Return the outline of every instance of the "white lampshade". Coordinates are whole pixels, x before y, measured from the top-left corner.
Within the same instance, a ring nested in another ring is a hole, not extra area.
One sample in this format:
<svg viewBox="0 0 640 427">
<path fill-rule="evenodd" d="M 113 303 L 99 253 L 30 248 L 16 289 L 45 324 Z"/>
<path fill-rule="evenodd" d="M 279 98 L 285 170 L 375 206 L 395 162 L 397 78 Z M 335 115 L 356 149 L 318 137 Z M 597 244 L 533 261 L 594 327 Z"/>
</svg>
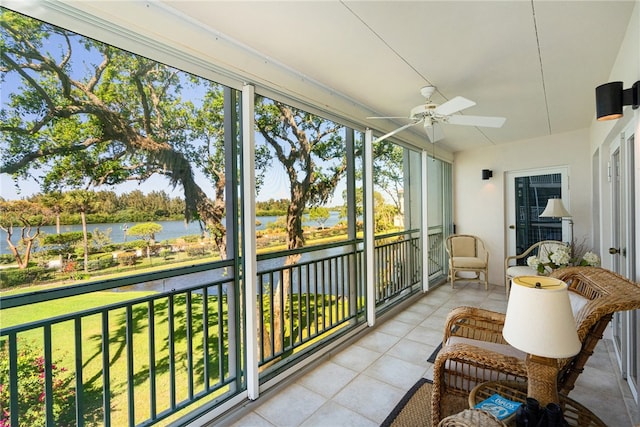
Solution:
<svg viewBox="0 0 640 427">
<path fill-rule="evenodd" d="M 514 347 L 529 354 L 550 358 L 565 358 L 573 356 L 580 351 L 581 345 L 577 333 L 576 324 L 572 311 L 566 283 L 554 278 L 542 276 L 521 276 L 513 279 L 507 309 L 503 333 L 505 340 Z"/>
<path fill-rule="evenodd" d="M 545 217 L 560 218 L 571 217 L 571 215 L 566 209 L 563 204 L 561 199 L 556 198 L 548 199 L 547 205 L 544 210 L 538 217 Z"/>
</svg>

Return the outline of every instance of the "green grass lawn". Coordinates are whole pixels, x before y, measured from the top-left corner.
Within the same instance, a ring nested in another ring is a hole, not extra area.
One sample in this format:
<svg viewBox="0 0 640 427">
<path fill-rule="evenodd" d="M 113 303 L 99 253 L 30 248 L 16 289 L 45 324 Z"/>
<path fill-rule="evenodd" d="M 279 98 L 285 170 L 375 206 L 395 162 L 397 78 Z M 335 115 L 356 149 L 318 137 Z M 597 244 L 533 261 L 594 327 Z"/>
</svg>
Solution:
<svg viewBox="0 0 640 427">
<path fill-rule="evenodd" d="M 126 301 L 153 294 L 153 292 L 144 292 L 140 291 L 128 292 L 119 292 L 101 291 L 49 301 L 37 303 L 26 306 L 9 308 L 0 310 L 0 326 L 4 328 L 54 317 Z"/>
<path fill-rule="evenodd" d="M 187 399 L 189 379 L 187 356 L 187 346 L 190 341 L 193 349 L 193 379 L 195 392 L 201 391 L 204 378 L 203 344 L 204 340 L 202 317 L 203 297 L 193 293 L 191 327 L 188 326 L 186 296 L 180 295 L 174 298 L 174 330 L 173 341 L 169 341 L 169 300 L 166 296 L 155 301 L 153 322 L 156 338 L 150 343 L 149 327 L 150 319 L 147 303 L 133 305 L 130 325 L 133 336 L 133 373 L 129 375 L 127 364 L 126 312 L 124 308 L 110 311 L 108 321 L 109 377 L 111 393 L 111 425 L 128 425 L 128 390 L 133 386 L 134 393 L 135 423 L 140 423 L 150 417 L 151 387 L 150 374 L 156 379 L 156 391 L 157 413 L 170 408 L 170 344 L 174 345 L 175 393 L 177 402 Z M 85 414 L 87 425 L 100 425 L 102 416 L 103 358 L 102 314 L 83 317 L 81 322 L 82 354 Z M 151 295 L 154 292 L 95 292 L 90 294 L 71 297 L 0 311 L 2 327 L 21 324 Z M 53 360 L 70 373 L 75 373 L 75 325 L 73 321 L 65 321 L 52 326 L 52 338 Z M 208 338 L 210 359 L 208 363 L 210 384 L 218 383 L 218 366 L 228 353 L 227 347 L 218 352 L 218 297 L 210 296 L 207 302 L 209 334 Z M 19 334 L 19 343 L 26 343 L 39 349 L 43 349 L 43 336 L 42 327 Z M 228 346 L 227 327 L 225 323 L 222 341 Z M 149 369 L 151 348 L 155 358 L 153 369 Z M 187 340 L 188 330 L 192 340 Z M 226 312 L 226 300 L 222 309 Z"/>
</svg>

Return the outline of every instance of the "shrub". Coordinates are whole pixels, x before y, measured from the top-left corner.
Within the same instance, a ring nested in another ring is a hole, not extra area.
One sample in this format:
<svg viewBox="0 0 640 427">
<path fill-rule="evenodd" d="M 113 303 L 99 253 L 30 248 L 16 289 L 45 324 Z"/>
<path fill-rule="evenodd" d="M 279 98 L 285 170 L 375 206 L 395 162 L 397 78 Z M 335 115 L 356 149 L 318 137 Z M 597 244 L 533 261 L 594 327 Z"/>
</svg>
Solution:
<svg viewBox="0 0 640 427">
<path fill-rule="evenodd" d="M 137 255 L 133 252 L 125 252 L 118 254 L 117 258 L 119 265 L 124 266 L 135 265 L 136 259 L 137 259 Z"/>
<path fill-rule="evenodd" d="M 160 250 L 159 255 L 165 259 L 165 260 L 169 258 L 172 254 L 172 253 L 171 249 L 167 248 L 164 248 Z"/>
<path fill-rule="evenodd" d="M 17 362 L 18 382 L 18 405 L 20 425 L 27 425 L 31 427 L 46 426 L 45 395 L 45 363 L 44 358 L 34 347 L 23 341 L 19 341 L 19 349 Z M 53 383 L 53 409 L 54 425 L 63 427 L 75 425 L 75 391 L 72 386 L 73 376 L 63 368 L 58 366 L 59 360 L 51 364 Z M 9 361 L 8 346 L 4 345 L 0 350 L 0 427 L 10 427 L 10 400 L 17 396 L 10 396 L 9 379 Z"/>
<path fill-rule="evenodd" d="M 182 238 L 185 242 L 190 243 L 197 243 L 202 239 L 202 235 L 198 234 L 192 234 L 188 235 L 182 236 Z"/>
<path fill-rule="evenodd" d="M 4 254 L 0 255 L 0 264 L 11 264 L 16 262 L 16 260 L 14 256 L 9 254 Z"/>
<path fill-rule="evenodd" d="M 198 244 L 192 245 L 194 244 L 187 246 L 186 249 L 187 254 L 191 257 L 201 256 L 205 255 L 206 252 L 204 246 Z"/>
<path fill-rule="evenodd" d="M 120 247 L 124 250 L 133 250 L 137 249 L 146 248 L 146 242 L 143 240 L 131 240 L 133 241 L 123 242 Z"/>
<path fill-rule="evenodd" d="M 6 269 L 0 270 L 0 289 L 30 284 L 34 284 L 40 281 L 48 280 L 54 276 L 53 272 L 42 267 L 36 266 L 31 266 L 25 269 Z"/>
<path fill-rule="evenodd" d="M 97 271 L 105 269 L 111 267 L 113 264 L 113 258 L 110 254 L 109 257 L 103 257 L 95 259 L 89 261 L 87 267 L 88 271 Z"/>
</svg>

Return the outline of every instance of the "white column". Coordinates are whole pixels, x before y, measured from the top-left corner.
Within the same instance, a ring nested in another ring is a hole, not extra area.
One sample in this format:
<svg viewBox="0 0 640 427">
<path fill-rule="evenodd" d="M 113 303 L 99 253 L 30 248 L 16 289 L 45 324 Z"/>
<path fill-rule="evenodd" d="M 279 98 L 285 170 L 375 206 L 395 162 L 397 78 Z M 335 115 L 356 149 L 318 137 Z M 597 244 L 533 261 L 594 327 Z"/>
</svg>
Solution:
<svg viewBox="0 0 640 427">
<path fill-rule="evenodd" d="M 373 326 L 375 323 L 375 266 L 374 249 L 375 243 L 373 200 L 373 138 L 371 129 L 367 129 L 365 133 L 364 158 L 364 218 L 365 266 L 367 321 L 369 326 Z"/>
<path fill-rule="evenodd" d="M 243 279 L 245 294 L 246 337 L 246 352 L 247 362 L 246 373 L 248 398 L 255 401 L 259 396 L 259 379 L 258 366 L 259 358 L 257 332 L 258 328 L 258 320 L 256 316 L 257 296 L 256 281 L 257 273 L 256 250 L 255 199 L 255 163 L 254 106 L 255 90 L 252 85 L 244 85 L 242 91 L 242 144 L 243 148 L 242 163 L 242 173 L 243 177 L 242 184 L 243 191 L 242 198 L 244 214 L 244 228 L 242 233 L 244 258 Z"/>
<path fill-rule="evenodd" d="M 426 150 L 423 150 L 421 154 L 421 162 L 422 178 L 421 183 L 423 191 L 422 192 L 422 206 L 421 219 L 422 241 L 423 251 L 422 249 L 423 279 L 423 293 L 429 290 L 429 245 L 428 214 L 427 216 L 428 208 L 428 175 L 427 171 L 428 165 L 428 154 Z"/>
</svg>

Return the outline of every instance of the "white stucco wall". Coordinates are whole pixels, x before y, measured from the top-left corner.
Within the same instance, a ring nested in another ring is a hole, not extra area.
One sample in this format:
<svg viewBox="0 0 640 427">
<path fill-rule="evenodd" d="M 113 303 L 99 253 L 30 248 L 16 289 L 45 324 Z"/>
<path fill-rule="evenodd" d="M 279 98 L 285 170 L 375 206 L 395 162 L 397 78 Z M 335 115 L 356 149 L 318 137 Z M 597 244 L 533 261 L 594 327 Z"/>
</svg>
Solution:
<svg viewBox="0 0 640 427">
<path fill-rule="evenodd" d="M 594 119 L 590 128 L 573 132 L 517 142 L 513 144 L 490 146 L 459 153 L 454 156 L 454 221 L 458 233 L 478 234 L 487 244 L 490 251 L 490 283 L 503 285 L 508 225 L 506 221 L 505 177 L 507 173 L 542 168 L 564 166 L 568 168 L 570 184 L 568 209 L 573 214 L 575 239 L 580 242 L 584 237 L 600 246 L 593 248 L 606 258 L 606 251 L 610 243 L 610 217 L 608 207 L 610 203 L 610 188 L 607 178 L 607 167 L 610 145 L 629 124 L 635 122 L 636 141 L 640 141 L 640 109 L 634 110 L 625 106 L 625 116 L 619 120 L 608 122 L 596 122 L 595 117 L 595 86 L 610 81 L 623 81 L 626 89 L 640 79 L 640 1 L 636 1 L 635 7 L 611 73 L 588 89 L 594 93 Z M 640 201 L 640 144 L 636 142 L 635 161 L 635 183 L 636 201 Z M 640 249 L 640 226 L 637 221 L 640 216 L 640 203 L 636 202 L 636 246 Z M 493 179 L 486 181 L 481 179 L 481 169 L 493 169 Z M 598 152 L 598 173 L 592 175 L 593 155 Z M 636 270 L 640 276 L 640 257 L 638 257 Z"/>
<path fill-rule="evenodd" d="M 634 82 L 640 80 L 640 1 L 637 1 L 632 16 L 629 22 L 625 37 L 621 45 L 613 67 L 609 76 L 602 81 L 597 83 L 596 86 L 602 84 L 613 81 L 623 81 L 625 89 L 631 87 Z M 631 118 L 631 114 L 626 114 L 622 120 L 616 120 L 601 122 L 595 121 L 595 114 L 591 127 L 590 139 L 592 152 L 595 152 L 606 140 L 611 138 L 611 133 L 618 133 L 624 122 L 628 122 Z M 632 113 L 631 107 L 625 107 L 625 112 Z"/>
<path fill-rule="evenodd" d="M 567 167 L 569 176 L 569 198 L 567 207 L 573 215 L 575 239 L 580 241 L 584 238 L 590 240 L 591 218 L 591 156 L 589 146 L 589 130 L 576 131 L 542 138 L 519 141 L 512 144 L 490 146 L 457 153 L 454 160 L 454 221 L 457 233 L 473 234 L 481 237 L 487 245 L 490 252 L 489 281 L 493 284 L 504 284 L 504 260 L 506 256 L 506 243 L 508 228 L 506 213 L 505 177 L 508 172 L 513 172 L 554 167 Z M 493 178 L 484 182 L 481 178 L 481 169 L 493 169 Z"/>
<path fill-rule="evenodd" d="M 635 196 L 635 236 L 631 237 L 635 240 L 636 251 L 640 249 L 640 224 L 638 220 L 640 214 L 640 109 L 633 110 L 628 105 L 624 110 L 623 118 L 616 120 L 600 122 L 593 120 L 590 130 L 590 145 L 593 153 L 598 153 L 599 163 L 599 173 L 595 176 L 594 185 L 594 192 L 600 201 L 594 208 L 596 215 L 600 218 L 598 231 L 600 235 L 601 249 L 604 254 L 603 259 L 603 267 L 611 268 L 612 260 L 606 253 L 608 248 L 613 246 L 610 229 L 611 219 L 611 186 L 607 175 L 607 170 L 613 145 L 619 141 L 621 133 L 626 130 L 635 129 L 635 153 L 627 153 L 634 156 Z M 637 0 L 627 29 L 625 37 L 620 47 L 613 67 L 608 77 L 598 84 L 606 83 L 612 81 L 622 81 L 625 89 L 630 88 L 635 82 L 640 80 L 640 1 Z M 635 275 L 634 280 L 640 280 L 640 255 L 636 252 L 635 263 Z"/>
</svg>

